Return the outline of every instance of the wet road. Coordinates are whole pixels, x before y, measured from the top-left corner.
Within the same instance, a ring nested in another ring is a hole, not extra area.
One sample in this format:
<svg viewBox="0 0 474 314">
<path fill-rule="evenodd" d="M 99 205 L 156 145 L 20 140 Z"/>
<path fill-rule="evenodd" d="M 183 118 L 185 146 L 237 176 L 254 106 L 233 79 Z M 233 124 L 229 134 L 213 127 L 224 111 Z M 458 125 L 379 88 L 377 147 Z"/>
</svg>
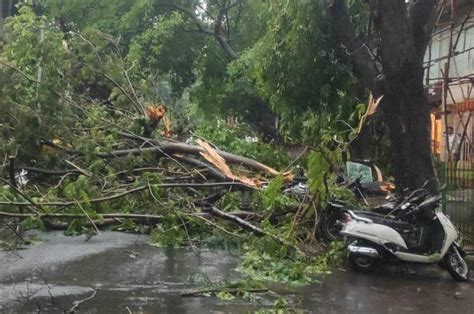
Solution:
<svg viewBox="0 0 474 314">
<path fill-rule="evenodd" d="M 253 301 L 241 299 L 222 301 L 214 297 L 182 298 L 180 294 L 189 290 L 209 287 L 209 282 L 236 281 L 241 276 L 234 270 L 238 259 L 225 251 L 202 251 L 198 256 L 191 249 L 163 249 L 150 246 L 147 237 L 121 233 L 106 232 L 87 241 L 82 237 L 65 237 L 59 231 L 41 234 L 42 242 L 26 250 L 0 252 L 0 313 L 34 312 L 59 313 L 72 308 L 75 301 L 82 300 L 92 295 L 97 290 L 93 298 L 80 304 L 76 309 L 81 313 L 205 313 L 213 312 L 228 313 L 246 313 L 259 309 L 271 309 L 277 297 L 272 294 L 256 295 Z M 460 284 L 456 282 L 446 273 L 435 267 L 415 268 L 416 274 L 408 274 L 404 270 L 395 268 L 383 273 L 364 275 L 342 270 L 320 279 L 321 283 L 299 288 L 276 286 L 271 287 L 290 302 L 290 308 L 317 313 L 474 313 L 474 281 Z"/>
</svg>

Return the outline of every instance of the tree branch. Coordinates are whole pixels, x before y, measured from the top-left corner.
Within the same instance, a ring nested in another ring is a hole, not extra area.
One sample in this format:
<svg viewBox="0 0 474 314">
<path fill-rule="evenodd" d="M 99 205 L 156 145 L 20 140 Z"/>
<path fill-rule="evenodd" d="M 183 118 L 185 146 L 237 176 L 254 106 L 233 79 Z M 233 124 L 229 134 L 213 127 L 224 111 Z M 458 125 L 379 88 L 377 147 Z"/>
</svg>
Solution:
<svg viewBox="0 0 474 314">
<path fill-rule="evenodd" d="M 66 201 L 49 202 L 39 203 L 35 203 L 28 197 L 22 193 L 23 197 L 28 200 L 28 202 L 0 201 L 0 205 L 21 206 L 34 206 L 40 208 L 43 206 L 52 206 L 67 207 L 75 205 L 79 203 L 97 203 L 109 201 L 122 197 L 126 195 L 135 193 L 143 191 L 150 187 L 146 185 L 138 187 L 122 192 L 108 196 L 99 198 L 91 199 L 87 201 L 80 201 L 76 200 Z M 251 189 L 253 188 L 239 182 L 218 182 L 216 183 L 170 183 L 156 184 L 152 185 L 153 187 L 166 188 L 200 188 L 227 187 L 238 187 L 246 189 Z"/>
<path fill-rule="evenodd" d="M 196 15 L 195 13 L 178 5 L 170 3 L 163 3 L 160 5 L 172 7 L 178 11 L 183 13 L 192 19 L 192 20 L 196 25 L 199 31 L 200 32 L 204 34 L 214 36 L 213 32 L 207 29 L 207 28 L 203 23 Z"/>
<path fill-rule="evenodd" d="M 253 232 L 256 236 L 267 236 L 271 238 L 275 241 L 283 245 L 294 248 L 297 252 L 304 256 L 305 254 L 296 246 L 290 243 L 284 239 L 272 234 L 267 232 L 260 228 L 246 221 L 241 218 L 236 216 L 229 213 L 224 212 L 213 206 L 210 207 L 205 209 L 205 210 L 214 216 L 234 223 L 249 231 Z"/>
<path fill-rule="evenodd" d="M 199 32 L 208 35 L 213 36 L 218 42 L 223 49 L 226 54 L 232 59 L 237 59 L 238 55 L 230 45 L 229 46 L 228 40 L 222 33 L 220 30 L 221 26 L 222 18 L 229 9 L 237 5 L 237 3 L 234 3 L 227 7 L 224 7 L 220 10 L 219 15 L 216 19 L 216 23 L 214 27 L 214 31 L 210 31 L 204 23 L 199 18 L 193 11 L 187 9 L 175 4 L 169 3 L 163 3 L 160 5 L 168 6 L 173 8 L 183 13 L 189 17 L 195 23 L 197 27 Z"/>
<path fill-rule="evenodd" d="M 190 157 L 173 155 L 173 157 L 180 161 L 195 167 L 205 168 L 207 170 L 205 170 L 209 175 L 211 177 L 219 181 L 223 181 L 230 180 L 218 170 L 210 165 L 206 163 L 196 159 Z"/>
<path fill-rule="evenodd" d="M 98 153 L 97 156 L 101 158 L 110 158 L 141 154 L 147 152 L 152 152 L 164 154 L 175 154 L 177 153 L 198 155 L 202 152 L 204 152 L 203 148 L 198 146 L 175 142 L 162 142 L 150 139 L 150 141 L 156 146 L 152 147 L 138 148 L 119 150 L 108 152 Z M 218 150 L 217 153 L 227 162 L 237 164 L 241 164 L 258 171 L 263 171 L 274 175 L 277 171 L 259 162 L 249 158 Z"/>
<path fill-rule="evenodd" d="M 28 202 L 23 203 L 25 207 L 26 206 L 29 207 L 33 211 L 37 213 L 39 211 L 33 208 L 36 208 L 40 210 L 41 211 L 43 211 L 42 205 L 35 202 L 29 197 L 10 182 L 1 178 L 0 177 L 0 181 L 5 183 L 5 184 L 9 185 L 12 190 L 13 190 L 27 201 Z"/>
<path fill-rule="evenodd" d="M 330 35 L 336 43 L 343 46 L 346 50 L 350 52 L 350 59 L 353 66 L 355 75 L 359 78 L 362 86 L 366 88 L 371 88 L 374 80 L 379 73 L 375 59 L 371 54 L 366 43 L 356 34 L 356 28 L 351 22 L 347 11 L 347 7 L 344 0 L 324 0 L 326 13 L 329 24 L 329 31 Z"/>
<path fill-rule="evenodd" d="M 87 217 L 83 214 L 52 213 L 28 214 L 15 213 L 5 212 L 0 212 L 0 217 L 13 218 L 23 218 L 36 217 L 42 219 L 71 219 L 84 218 Z M 160 215 L 136 214 L 110 213 L 108 214 L 102 214 L 101 216 L 104 218 L 127 219 L 139 219 L 156 220 L 160 220 L 164 217 Z"/>
<path fill-rule="evenodd" d="M 22 167 L 22 169 L 24 169 L 28 171 L 29 172 L 39 173 L 47 175 L 56 175 L 75 174 L 81 174 L 81 172 L 80 171 L 75 169 L 65 170 L 52 170 L 39 168 L 33 167 Z"/>
</svg>

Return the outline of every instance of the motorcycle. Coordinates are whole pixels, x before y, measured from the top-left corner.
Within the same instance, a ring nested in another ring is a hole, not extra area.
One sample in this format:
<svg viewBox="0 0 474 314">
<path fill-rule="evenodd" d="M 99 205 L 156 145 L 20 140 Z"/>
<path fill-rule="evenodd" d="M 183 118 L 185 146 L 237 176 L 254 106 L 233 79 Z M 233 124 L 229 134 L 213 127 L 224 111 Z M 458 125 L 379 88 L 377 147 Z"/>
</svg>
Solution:
<svg viewBox="0 0 474 314">
<path fill-rule="evenodd" d="M 468 280 L 469 274 L 469 268 L 464 258 L 465 254 L 457 242 L 458 236 L 458 231 L 447 216 L 437 209 L 441 203 L 441 196 L 435 196 L 427 197 L 427 191 L 422 191 L 417 195 L 414 191 L 415 196 L 410 196 L 401 204 L 393 215 L 387 216 L 376 213 L 358 212 L 348 210 L 344 218 L 344 225 L 340 233 L 350 242 L 347 248 L 349 252 L 349 261 L 355 270 L 366 272 L 371 271 L 378 263 L 391 261 L 407 263 L 438 264 L 446 269 L 455 280 L 462 281 Z M 421 203 L 417 204 L 420 199 L 424 199 Z"/>
</svg>

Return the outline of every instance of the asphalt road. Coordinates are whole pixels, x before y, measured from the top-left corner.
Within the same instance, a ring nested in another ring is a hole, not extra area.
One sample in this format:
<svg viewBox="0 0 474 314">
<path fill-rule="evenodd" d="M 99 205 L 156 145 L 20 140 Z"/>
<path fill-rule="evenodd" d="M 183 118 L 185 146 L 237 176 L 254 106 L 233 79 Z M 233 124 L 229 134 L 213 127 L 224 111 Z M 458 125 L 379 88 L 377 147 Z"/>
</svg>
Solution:
<svg viewBox="0 0 474 314">
<path fill-rule="evenodd" d="M 205 250 L 197 254 L 190 249 L 163 249 L 150 246 L 146 237 L 123 233 L 105 232 L 87 241 L 82 237 L 67 237 L 58 232 L 40 234 L 43 241 L 25 250 L 13 251 L 0 251 L 0 313 L 23 313 L 27 312 L 60 313 L 73 309 L 80 313 L 208 313 L 212 312 L 227 313 L 246 313 L 259 309 L 272 309 L 277 296 L 273 294 L 256 295 L 252 301 L 238 298 L 231 301 L 223 301 L 214 297 L 183 298 L 180 294 L 187 291 L 208 286 L 212 283 L 238 280 L 240 275 L 234 270 L 238 260 L 228 252 Z M 391 267 L 369 275 L 355 273 L 349 270 L 339 270 L 321 279 L 319 283 L 299 288 L 276 285 L 271 287 L 289 301 L 289 309 L 318 313 L 474 313 L 474 287 L 473 280 L 467 283 L 457 283 L 446 272 L 434 267 L 418 267 L 414 269 L 415 273 L 407 272 L 403 268 Z"/>
</svg>

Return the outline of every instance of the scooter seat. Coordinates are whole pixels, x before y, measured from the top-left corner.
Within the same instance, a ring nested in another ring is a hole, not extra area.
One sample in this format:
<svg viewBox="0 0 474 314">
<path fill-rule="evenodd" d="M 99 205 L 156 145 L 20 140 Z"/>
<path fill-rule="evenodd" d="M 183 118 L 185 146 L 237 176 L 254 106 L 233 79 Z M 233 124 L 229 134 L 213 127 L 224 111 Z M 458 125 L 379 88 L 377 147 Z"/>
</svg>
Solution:
<svg viewBox="0 0 474 314">
<path fill-rule="evenodd" d="M 400 220 L 392 216 L 387 216 L 382 214 L 370 212 L 362 211 L 356 211 L 357 215 L 360 216 L 365 217 L 369 219 L 374 223 L 390 226 L 398 231 L 403 231 L 412 229 L 411 228 L 411 224 L 408 223 Z"/>
</svg>

